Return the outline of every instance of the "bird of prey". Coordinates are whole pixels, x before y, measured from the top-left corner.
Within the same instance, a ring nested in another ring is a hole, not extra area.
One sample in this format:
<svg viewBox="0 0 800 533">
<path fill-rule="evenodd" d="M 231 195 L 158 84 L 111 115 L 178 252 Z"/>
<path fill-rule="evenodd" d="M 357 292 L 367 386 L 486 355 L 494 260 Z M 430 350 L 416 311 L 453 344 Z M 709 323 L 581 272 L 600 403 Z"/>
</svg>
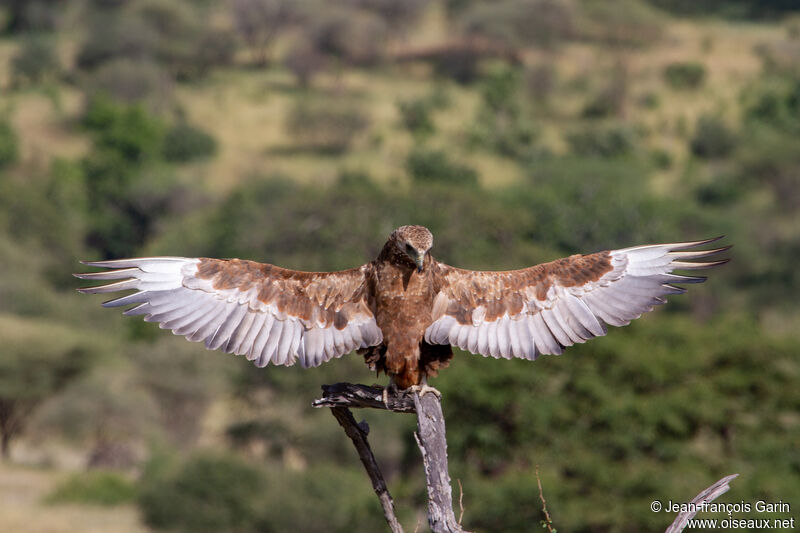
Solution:
<svg viewBox="0 0 800 533">
<path fill-rule="evenodd" d="M 426 227 L 407 225 L 393 231 L 376 259 L 359 267 L 336 272 L 303 272 L 248 260 L 174 257 L 157 257 L 89 262 L 83 264 L 111 270 L 75 275 L 86 280 L 116 280 L 111 284 L 79 289 L 83 293 L 109 293 L 133 288 L 136 292 L 103 303 L 107 308 L 136 304 L 123 314 L 140 316 L 192 341 L 205 341 L 206 347 L 244 356 L 258 366 L 299 364 L 310 368 L 358 349 L 372 369 L 389 374 L 393 387 L 428 390 L 426 376 L 433 376 L 452 359 L 452 345 L 484 357 L 536 359 L 540 354 L 560 354 L 565 347 L 607 334 L 607 325 L 623 326 L 664 301 L 666 296 L 686 292 L 673 284 L 702 282 L 705 278 L 672 274 L 673 270 L 703 269 L 722 264 L 728 260 L 698 261 L 730 248 L 695 250 L 718 239 L 641 246 L 572 256 L 514 271 L 473 271 L 456 268 L 435 260 L 430 253 L 434 238 Z"/>
</svg>

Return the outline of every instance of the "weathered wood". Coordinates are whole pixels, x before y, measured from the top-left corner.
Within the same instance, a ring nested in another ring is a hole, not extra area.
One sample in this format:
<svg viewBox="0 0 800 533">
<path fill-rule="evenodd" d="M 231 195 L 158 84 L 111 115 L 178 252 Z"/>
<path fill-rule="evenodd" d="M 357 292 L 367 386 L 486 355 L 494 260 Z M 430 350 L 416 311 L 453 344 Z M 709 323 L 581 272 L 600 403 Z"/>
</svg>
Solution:
<svg viewBox="0 0 800 533">
<path fill-rule="evenodd" d="M 353 443 L 357 450 L 359 457 L 369 476 L 376 494 L 381 502 L 385 518 L 393 533 L 403 533 L 403 530 L 396 517 L 394 510 L 394 503 L 373 453 L 368 443 L 367 438 L 369 427 L 365 421 L 357 424 L 351 412 L 347 407 L 331 407 L 331 412 L 337 420 Z"/>
<path fill-rule="evenodd" d="M 434 533 L 467 533 L 460 525 L 453 512 L 451 487 L 448 469 L 445 425 L 439 397 L 430 392 L 421 398 L 414 392 L 380 388 L 348 383 L 338 383 L 333 385 L 323 385 L 323 397 L 313 401 L 313 407 L 330 407 L 332 412 L 354 444 L 381 502 L 385 516 L 393 532 L 402 531 L 394 516 L 394 507 L 383 477 L 366 439 L 368 428 L 365 422 L 357 425 L 349 408 L 374 408 L 407 413 L 415 411 L 418 415 L 418 426 L 415 437 L 422 454 L 427 483 L 428 499 L 428 518 L 431 529 Z"/>
<path fill-rule="evenodd" d="M 389 410 L 395 412 L 402 412 L 411 413 L 416 412 L 413 393 L 394 389 L 385 389 L 381 387 L 372 387 L 358 384 L 342 383 L 338 383 L 330 385 L 322 385 L 323 397 L 313 401 L 312 406 L 317 408 L 322 407 L 372 408 Z"/>
<path fill-rule="evenodd" d="M 417 412 L 418 428 L 415 437 L 422 454 L 427 483 L 428 499 L 428 519 L 431 530 L 435 533 L 460 533 L 465 532 L 455 517 L 452 505 L 452 492 L 448 470 L 447 449 L 444 417 L 442 412 L 440 398 L 434 394 L 430 393 L 420 398 L 418 394 L 414 394 L 414 399 Z"/>
<path fill-rule="evenodd" d="M 737 474 L 732 474 L 721 479 L 697 495 L 690 503 L 698 505 L 711 502 L 721 495 L 730 490 L 729 483 L 739 475 Z M 693 508 L 695 509 L 679 513 L 670 526 L 666 529 L 665 533 L 679 533 L 684 530 L 689 520 L 696 515 L 698 508 Z"/>
</svg>

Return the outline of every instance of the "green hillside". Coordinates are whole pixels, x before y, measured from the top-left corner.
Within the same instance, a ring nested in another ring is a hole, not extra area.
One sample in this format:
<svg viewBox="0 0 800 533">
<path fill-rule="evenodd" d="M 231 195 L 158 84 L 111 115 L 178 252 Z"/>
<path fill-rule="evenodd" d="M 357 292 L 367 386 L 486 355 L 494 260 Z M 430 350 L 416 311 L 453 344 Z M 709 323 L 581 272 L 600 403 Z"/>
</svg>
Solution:
<svg viewBox="0 0 800 533">
<path fill-rule="evenodd" d="M 254 367 L 241 358 L 211 352 L 100 305 L 100 298 L 76 295 L 78 260 L 153 255 L 241 257 L 309 271 L 350 268 L 372 259 L 394 227 L 419 223 L 433 230 L 436 259 L 468 269 L 515 269 L 575 253 L 726 235 L 731 262 L 659 310 L 608 336 L 537 361 L 496 361 L 461 352 L 432 384 L 443 392 L 452 476 L 463 488 L 464 526 L 475 531 L 538 531 L 544 518 L 535 473 L 537 464 L 553 525 L 561 532 L 663 531 L 674 516 L 649 510 L 652 500 L 684 502 L 727 473 L 741 474 L 721 501 L 782 501 L 800 506 L 800 307 L 800 273 L 800 15 L 791 2 L 644 0 L 336 0 L 232 0 L 228 2 L 173 0 L 0 1 L 0 430 L 5 458 L 0 464 L 0 530 L 41 532 L 101 531 L 370 532 L 385 529 L 380 507 L 346 437 L 329 414 L 309 407 L 321 384 L 342 381 L 383 384 L 354 353 L 316 369 Z M 425 525 L 425 485 L 411 417 L 369 411 L 370 437 L 406 530 Z M 751 512 L 737 518 L 791 518 Z"/>
</svg>

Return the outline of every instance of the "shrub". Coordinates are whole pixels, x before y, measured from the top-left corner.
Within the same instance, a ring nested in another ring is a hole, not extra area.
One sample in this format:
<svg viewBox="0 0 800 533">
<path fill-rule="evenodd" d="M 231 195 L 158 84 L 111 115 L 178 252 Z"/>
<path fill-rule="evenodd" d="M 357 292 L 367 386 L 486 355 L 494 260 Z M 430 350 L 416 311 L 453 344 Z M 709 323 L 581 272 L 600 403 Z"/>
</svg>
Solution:
<svg viewBox="0 0 800 533">
<path fill-rule="evenodd" d="M 257 523 L 260 509 L 265 503 L 262 497 L 266 484 L 264 473 L 255 465 L 229 455 L 195 455 L 180 465 L 160 464 L 161 458 L 157 458 L 148 465 L 148 470 L 142 482 L 139 504 L 146 523 L 151 527 L 189 532 L 252 531 Z"/>
<path fill-rule="evenodd" d="M 163 147 L 164 158 L 168 161 L 181 163 L 191 161 L 197 159 L 211 156 L 216 152 L 217 144 L 214 138 L 209 134 L 197 127 L 184 122 L 180 122 L 167 131 L 164 138 Z"/>
<path fill-rule="evenodd" d="M 115 58 L 102 64 L 88 77 L 87 90 L 91 97 L 102 95 L 108 96 L 116 100 L 129 103 L 146 102 L 154 109 L 164 109 L 170 98 L 173 83 L 171 77 L 157 63 L 143 59 Z"/>
<path fill-rule="evenodd" d="M 263 65 L 268 63 L 271 46 L 280 33 L 295 16 L 294 2 L 290 0 L 232 0 L 231 5 L 231 10 L 236 28 L 243 41 L 250 47 L 256 63 Z"/>
<path fill-rule="evenodd" d="M 695 131 L 690 143 L 690 148 L 693 154 L 699 157 L 706 158 L 718 158 L 727 156 L 732 152 L 736 145 L 736 135 L 726 123 L 720 117 L 712 115 L 703 115 L 698 118 L 695 127 Z"/>
<path fill-rule="evenodd" d="M 602 118 L 612 116 L 623 116 L 629 88 L 629 78 L 627 65 L 623 61 L 618 61 L 612 70 L 609 83 L 598 92 L 595 97 L 588 101 L 581 113 L 584 118 Z"/>
<path fill-rule="evenodd" d="M 574 14 L 569 2 L 562 0 L 502 0 L 498 2 L 484 3 L 477 3 L 469 8 L 462 18 L 462 24 L 468 34 L 477 35 L 513 48 L 532 45 L 548 49 L 553 48 L 571 36 L 574 30 Z"/>
<path fill-rule="evenodd" d="M 114 10 L 102 10 L 92 13 L 88 21 L 87 38 L 82 44 L 76 58 L 77 66 L 90 71 L 105 62 L 115 58 L 127 58 L 140 60 L 152 56 L 158 45 L 158 34 L 139 16 L 121 16 Z"/>
<path fill-rule="evenodd" d="M 703 64 L 696 62 L 675 62 L 668 65 L 664 68 L 663 75 L 665 82 L 671 87 L 675 89 L 695 89 L 699 87 L 704 83 L 706 76 L 706 69 Z"/>
<path fill-rule="evenodd" d="M 398 102 L 398 108 L 403 126 L 414 136 L 418 138 L 423 138 L 435 133 L 435 125 L 432 118 L 432 105 L 429 99 L 417 99 Z"/>
<path fill-rule="evenodd" d="M 5 30 L 10 32 L 33 31 L 51 31 L 57 28 L 61 14 L 60 11 L 62 2 L 58 0 L 18 0 L 0 2 L 5 9 L 4 18 Z"/>
<path fill-rule="evenodd" d="M 286 125 L 287 131 L 303 148 L 331 152 L 340 152 L 346 150 L 358 134 L 365 130 L 369 124 L 368 117 L 356 107 L 351 105 L 345 105 L 333 106 L 327 102 L 300 101 L 290 112 L 287 118 Z"/>
<path fill-rule="evenodd" d="M 609 126 L 583 129 L 572 133 L 567 136 L 567 141 L 573 153 L 583 156 L 615 157 L 628 154 L 632 151 L 634 144 L 634 136 L 630 128 L 623 126 Z"/>
<path fill-rule="evenodd" d="M 284 64 L 295 76 L 299 84 L 304 87 L 308 86 L 316 75 L 326 67 L 326 57 L 316 47 L 304 40 L 301 40 L 294 43 L 287 53 L 284 59 Z"/>
<path fill-rule="evenodd" d="M 471 132 L 471 139 L 473 143 L 504 156 L 519 158 L 529 154 L 537 135 L 536 131 L 525 115 L 520 96 L 520 82 L 518 73 L 512 69 L 498 69 L 487 76 L 482 89 L 482 102 L 476 115 Z"/>
<path fill-rule="evenodd" d="M 540 63 L 526 72 L 525 81 L 527 92 L 534 100 L 541 103 L 547 101 L 555 88 L 557 81 L 557 72 L 555 66 L 551 63 Z"/>
<path fill-rule="evenodd" d="M 772 80 L 760 83 L 753 89 L 744 94 L 744 114 L 747 121 L 761 123 L 784 131 L 793 132 L 800 130 L 800 123 L 797 119 L 800 114 L 800 80 L 789 82 L 782 80 Z"/>
<path fill-rule="evenodd" d="M 20 50 L 14 57 L 12 61 L 13 75 L 16 83 L 34 83 L 39 82 L 52 75 L 57 74 L 59 67 L 58 61 L 52 41 L 39 37 L 28 37 L 22 41 Z"/>
<path fill-rule="evenodd" d="M 104 150 L 109 150 L 118 154 L 128 161 L 139 162 L 157 155 L 160 151 L 163 137 L 163 125 L 156 119 L 148 115 L 144 108 L 138 105 L 118 104 L 103 96 L 91 99 L 83 119 L 83 124 L 92 134 L 97 147 Z"/>
<path fill-rule="evenodd" d="M 435 182 L 452 185 L 476 185 L 478 181 L 478 173 L 473 169 L 465 165 L 451 161 L 444 151 L 415 148 L 407 158 L 406 167 L 413 180 L 419 182 Z"/>
<path fill-rule="evenodd" d="M 7 119 L 0 119 L 0 169 L 14 163 L 18 159 L 19 153 L 19 145 L 17 136 L 10 123 Z"/>
<path fill-rule="evenodd" d="M 106 506 L 112 506 L 129 503 L 136 499 L 137 491 L 135 484 L 126 477 L 116 472 L 104 471 L 93 471 L 84 473 L 73 474 L 57 485 L 47 496 L 45 500 L 49 504 L 71 503 L 88 504 Z"/>
<path fill-rule="evenodd" d="M 584 40 L 593 41 L 617 47 L 640 47 L 650 45 L 658 41 L 663 34 L 663 28 L 662 17 L 659 11 L 651 9 L 638 0 L 617 0 L 613 2 L 585 2 L 581 3 L 580 17 L 576 24 L 578 37 Z"/>
<path fill-rule="evenodd" d="M 378 16 L 373 13 L 363 11 L 341 8 L 333 8 L 320 12 L 312 23 L 311 40 L 316 49 L 339 59 L 351 65 L 371 65 L 377 63 L 382 58 L 388 33 L 386 23 Z"/>
</svg>

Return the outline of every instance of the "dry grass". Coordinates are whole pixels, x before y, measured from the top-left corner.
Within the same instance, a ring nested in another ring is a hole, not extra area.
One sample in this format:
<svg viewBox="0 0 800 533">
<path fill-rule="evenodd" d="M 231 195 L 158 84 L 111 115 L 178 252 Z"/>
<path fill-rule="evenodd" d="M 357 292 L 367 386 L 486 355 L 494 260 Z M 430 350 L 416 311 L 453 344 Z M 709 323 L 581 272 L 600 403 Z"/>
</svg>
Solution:
<svg viewBox="0 0 800 533">
<path fill-rule="evenodd" d="M 56 471 L 32 469 L 19 466 L 0 465 L 0 531 L 9 532 L 42 533 L 143 533 L 151 531 L 142 524 L 137 512 L 133 506 L 122 506 L 107 508 L 79 505 L 61 505 L 53 506 L 41 504 L 42 499 L 63 478 L 64 474 Z"/>
</svg>

